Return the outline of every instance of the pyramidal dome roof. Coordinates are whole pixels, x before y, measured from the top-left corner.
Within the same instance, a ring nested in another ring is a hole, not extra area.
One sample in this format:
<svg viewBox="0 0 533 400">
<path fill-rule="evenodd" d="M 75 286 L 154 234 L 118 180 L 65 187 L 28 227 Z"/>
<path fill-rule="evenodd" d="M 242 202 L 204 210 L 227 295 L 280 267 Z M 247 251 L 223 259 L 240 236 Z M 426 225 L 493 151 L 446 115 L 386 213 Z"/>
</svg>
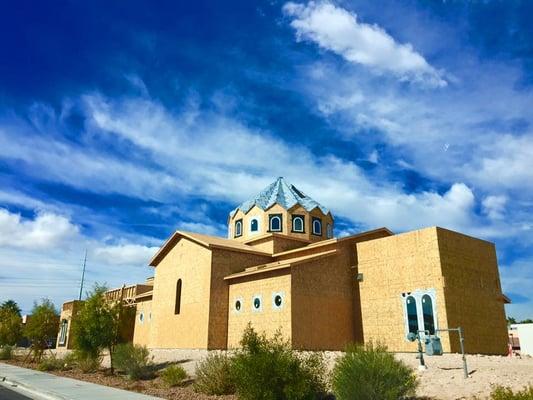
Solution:
<svg viewBox="0 0 533 400">
<path fill-rule="evenodd" d="M 278 204 L 287 210 L 298 204 L 302 206 L 308 212 L 318 207 L 326 216 L 329 212 L 329 210 L 302 192 L 293 185 L 286 181 L 283 177 L 279 177 L 277 180 L 264 189 L 257 195 L 255 197 L 244 202 L 229 214 L 232 218 L 239 209 L 246 214 L 255 205 L 259 207 L 260 209 L 265 210 L 276 204 Z"/>
</svg>

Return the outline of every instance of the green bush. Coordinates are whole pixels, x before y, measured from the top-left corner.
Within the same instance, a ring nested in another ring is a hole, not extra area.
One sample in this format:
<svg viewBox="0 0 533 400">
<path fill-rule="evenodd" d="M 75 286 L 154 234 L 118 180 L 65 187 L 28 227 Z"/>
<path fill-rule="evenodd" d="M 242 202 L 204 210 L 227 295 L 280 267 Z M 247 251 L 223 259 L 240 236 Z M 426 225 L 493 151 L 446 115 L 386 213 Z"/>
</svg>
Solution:
<svg viewBox="0 0 533 400">
<path fill-rule="evenodd" d="M 40 361 L 37 366 L 38 371 L 48 371 L 63 370 L 65 369 L 64 360 L 53 355 L 50 356 L 46 357 L 42 357 Z"/>
<path fill-rule="evenodd" d="M 276 334 L 273 339 L 268 340 L 265 335 L 258 335 L 249 325 L 241 339 L 242 350 L 236 353 L 232 364 L 232 372 L 239 400 L 287 400 L 314 399 L 324 392 L 324 379 L 321 372 L 326 369 L 320 356 L 314 355 L 310 357 L 299 357 L 291 348 L 289 343 L 282 340 L 280 333 Z"/>
<path fill-rule="evenodd" d="M 3 345 L 5 346 L 0 347 L 0 360 L 10 360 L 13 358 L 14 354 L 13 350 L 13 346 L 7 345 Z"/>
<path fill-rule="evenodd" d="M 209 395 L 218 395 L 235 394 L 235 384 L 232 375 L 232 359 L 224 354 L 217 354 L 213 353 L 209 355 L 197 365 L 195 374 L 196 378 L 193 385 L 195 391 Z"/>
<path fill-rule="evenodd" d="M 152 364 L 149 358 L 149 351 L 145 346 L 135 345 L 131 343 L 119 344 L 115 349 L 113 356 L 113 366 L 117 369 L 125 373 L 130 380 L 137 380 L 147 378 L 153 374 Z"/>
<path fill-rule="evenodd" d="M 166 385 L 170 387 L 182 385 L 184 381 L 187 377 L 187 374 L 183 367 L 179 365 L 171 365 L 163 370 L 160 375 L 162 380 Z"/>
<path fill-rule="evenodd" d="M 496 387 L 491 393 L 491 400 L 533 400 L 533 385 L 528 387 L 522 390 L 515 393 L 509 388 L 503 387 Z"/>
<path fill-rule="evenodd" d="M 395 359 L 393 354 L 388 353 L 386 347 L 379 345 L 375 347 L 370 343 L 365 346 L 350 346 L 344 355 L 339 359 L 334 367 L 332 381 L 333 390 L 338 400 L 398 400 L 414 394 L 417 384 L 413 370 L 403 363 Z"/>
</svg>

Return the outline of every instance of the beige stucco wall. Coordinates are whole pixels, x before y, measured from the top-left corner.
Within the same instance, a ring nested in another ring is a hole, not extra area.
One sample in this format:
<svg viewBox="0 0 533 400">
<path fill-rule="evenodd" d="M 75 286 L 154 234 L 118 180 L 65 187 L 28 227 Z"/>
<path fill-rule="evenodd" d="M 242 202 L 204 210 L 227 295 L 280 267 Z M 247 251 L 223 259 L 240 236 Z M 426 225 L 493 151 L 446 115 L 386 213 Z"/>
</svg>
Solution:
<svg viewBox="0 0 533 400">
<path fill-rule="evenodd" d="M 229 281 L 224 280 L 224 277 L 233 273 L 241 271 L 248 267 L 272 261 L 270 257 L 219 249 L 213 249 L 212 258 L 211 281 L 210 290 L 208 346 L 209 349 L 227 349 L 228 316 Z"/>
<path fill-rule="evenodd" d="M 402 293 L 431 289 L 435 289 L 438 328 L 454 328 L 461 326 L 465 332 L 465 347 L 467 352 L 497 354 L 504 352 L 506 340 L 505 315 L 503 311 L 496 258 L 493 244 L 439 228 L 433 227 L 357 244 L 358 272 L 363 274 L 363 281 L 359 283 L 364 340 L 384 343 L 393 351 L 416 351 L 416 344 L 405 341 L 406 334 Z M 440 333 L 444 351 L 459 352 L 459 342 L 456 334 Z"/>
<path fill-rule="evenodd" d="M 268 234 L 255 240 L 249 241 L 245 243 L 249 245 L 255 249 L 267 252 L 273 254 L 306 246 L 311 243 L 309 240 L 297 238 L 290 236 L 275 234 Z"/>
<path fill-rule="evenodd" d="M 232 281 L 229 290 L 229 307 L 230 311 L 228 317 L 228 348 L 238 348 L 244 330 L 249 322 L 257 332 L 264 332 L 270 338 L 279 330 L 285 339 L 291 339 L 291 278 L 289 269 L 284 269 L 276 272 L 242 278 Z M 273 293 L 283 293 L 283 303 L 280 309 L 273 308 Z M 262 305 L 260 311 L 253 310 L 252 300 L 255 295 L 260 295 Z M 242 307 L 240 312 L 235 311 L 235 302 L 238 298 L 242 300 Z"/>
<path fill-rule="evenodd" d="M 439 248 L 444 278 L 444 290 L 448 321 L 448 326 L 453 327 L 462 326 L 465 333 L 465 348 L 469 353 L 507 354 L 507 324 L 502 296 L 495 246 L 491 243 L 437 227 Z M 459 352 L 459 343 L 456 337 L 451 337 L 452 351 Z"/>
<path fill-rule="evenodd" d="M 207 348 L 208 338 L 209 307 L 211 260 L 211 251 L 182 237 L 155 268 L 152 310 L 152 328 L 150 333 L 149 348 Z M 181 310 L 179 315 L 174 314 L 176 295 L 176 287 L 178 279 L 182 279 Z"/>
<path fill-rule="evenodd" d="M 56 348 L 59 349 L 71 349 L 75 346 L 71 337 L 71 332 L 73 317 L 78 311 L 83 304 L 83 301 L 74 300 L 64 303 L 62 306 L 59 322 L 60 326 L 57 337 Z M 61 334 L 61 324 L 63 320 L 67 320 L 67 332 L 65 344 L 62 345 L 58 342 Z"/>
<path fill-rule="evenodd" d="M 434 289 L 436 293 L 436 305 L 438 325 L 442 327 L 447 325 L 447 318 L 444 297 L 442 272 L 440 266 L 440 260 L 437 233 L 436 227 L 420 230 L 356 244 L 358 261 L 357 272 L 363 274 L 363 280 L 359 284 L 364 341 L 385 344 L 392 351 L 416 351 L 416 344 L 406 341 L 406 334 L 402 293 L 413 292 L 418 289 Z M 442 334 L 442 343 L 445 351 L 450 351 L 448 335 Z"/>
<path fill-rule="evenodd" d="M 153 317 L 152 312 L 152 300 L 143 300 L 145 301 L 140 301 L 136 304 L 135 323 L 133 338 L 133 343 L 139 345 L 150 346 L 150 332 L 151 330 Z M 141 322 L 141 313 L 143 315 L 143 319 Z"/>
<path fill-rule="evenodd" d="M 292 344 L 294 348 L 309 350 L 343 350 L 348 343 L 356 341 L 361 338 L 361 327 L 354 301 L 353 271 L 350 267 L 354 265 L 355 247 L 354 243 L 337 244 L 337 254 L 302 264 L 298 264 L 292 267 L 292 307 L 293 311 L 292 324 Z"/>
</svg>

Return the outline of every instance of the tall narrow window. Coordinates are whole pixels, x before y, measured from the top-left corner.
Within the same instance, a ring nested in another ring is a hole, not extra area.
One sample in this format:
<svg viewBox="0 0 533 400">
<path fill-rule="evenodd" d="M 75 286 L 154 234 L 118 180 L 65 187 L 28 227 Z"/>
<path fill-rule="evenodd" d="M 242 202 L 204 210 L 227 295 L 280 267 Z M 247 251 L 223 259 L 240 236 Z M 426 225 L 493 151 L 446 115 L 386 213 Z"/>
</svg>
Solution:
<svg viewBox="0 0 533 400">
<path fill-rule="evenodd" d="M 327 233 L 327 238 L 333 238 L 333 229 L 331 224 L 327 224 L 326 235 Z"/>
<path fill-rule="evenodd" d="M 67 334 L 68 322 L 65 318 L 61 323 L 60 330 L 59 345 L 63 345 L 62 346 L 66 344 L 66 338 Z"/>
<path fill-rule="evenodd" d="M 315 235 L 322 235 L 322 226 L 320 218 L 313 217 L 312 226 L 312 233 Z"/>
<path fill-rule="evenodd" d="M 253 218 L 250 223 L 250 231 L 253 232 L 257 232 L 259 229 L 259 222 L 257 218 Z"/>
<path fill-rule="evenodd" d="M 292 224 L 292 228 L 293 232 L 304 233 L 304 220 L 303 216 L 298 215 L 294 215 L 293 217 Z"/>
<path fill-rule="evenodd" d="M 406 306 L 408 325 L 409 333 L 413 333 L 418 334 L 419 329 L 418 322 L 418 318 L 416 302 L 415 298 L 412 296 L 408 296 L 406 299 Z"/>
<path fill-rule="evenodd" d="M 282 231 L 282 218 L 281 214 L 275 214 L 269 216 L 269 231 L 274 232 L 278 232 Z"/>
<path fill-rule="evenodd" d="M 182 282 L 181 278 L 180 280 L 179 278 L 176 285 L 176 289 L 175 308 L 175 315 L 180 314 L 181 302 Z"/>
<path fill-rule="evenodd" d="M 424 329 L 430 333 L 428 334 L 435 335 L 435 322 L 433 309 L 432 298 L 426 294 L 422 296 L 422 309 L 423 313 Z"/>
<path fill-rule="evenodd" d="M 242 219 L 240 219 L 235 222 L 235 237 L 240 237 L 242 234 Z"/>
</svg>

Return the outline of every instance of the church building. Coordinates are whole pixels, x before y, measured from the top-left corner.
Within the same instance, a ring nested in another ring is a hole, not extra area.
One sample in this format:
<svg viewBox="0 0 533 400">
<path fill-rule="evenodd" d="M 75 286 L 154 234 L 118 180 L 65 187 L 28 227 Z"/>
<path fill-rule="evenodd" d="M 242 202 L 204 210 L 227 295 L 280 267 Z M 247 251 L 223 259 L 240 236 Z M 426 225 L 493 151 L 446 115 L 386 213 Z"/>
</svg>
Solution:
<svg viewBox="0 0 533 400">
<path fill-rule="evenodd" d="M 250 323 L 255 330 L 273 336 L 277 330 L 298 350 L 342 350 L 351 342 L 383 343 L 392 351 L 416 351 L 416 344 L 405 339 L 410 331 L 439 336 L 445 352 L 460 352 L 459 339 L 454 332 L 438 331 L 442 329 L 462 327 L 465 338 L 465 348 L 468 353 L 505 354 L 507 347 L 507 328 L 504 303 L 510 301 L 502 293 L 494 244 L 440 227 L 433 227 L 397 234 L 384 227 L 339 238 L 335 237 L 335 219 L 329 210 L 280 177 L 256 196 L 240 205 L 228 215 L 228 238 L 178 231 L 172 234 L 150 261 L 155 276 L 133 294 L 132 306 L 136 307 L 133 342 L 150 348 L 223 349 L 238 347 L 244 329 Z"/>
</svg>

